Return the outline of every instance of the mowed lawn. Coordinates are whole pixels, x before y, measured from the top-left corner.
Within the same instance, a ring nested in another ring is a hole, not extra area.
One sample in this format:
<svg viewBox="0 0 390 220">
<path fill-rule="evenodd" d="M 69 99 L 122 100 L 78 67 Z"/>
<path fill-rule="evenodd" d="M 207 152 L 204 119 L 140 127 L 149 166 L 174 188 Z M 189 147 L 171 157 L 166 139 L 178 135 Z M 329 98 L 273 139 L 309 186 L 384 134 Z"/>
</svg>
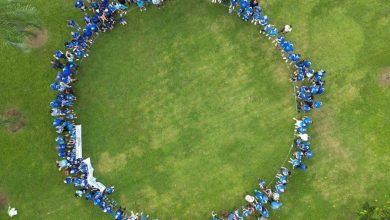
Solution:
<svg viewBox="0 0 390 220">
<path fill-rule="evenodd" d="M 90 57 L 83 62 L 76 88 L 78 99 L 76 107 L 83 130 L 84 153 L 92 158 L 98 180 L 117 187 L 114 197 L 130 210 L 144 211 L 160 219 L 208 219 L 211 210 L 231 210 L 244 204 L 243 196 L 254 189 L 259 177 L 270 180 L 285 158 L 292 140 L 295 110 L 292 86 L 288 81 L 289 71 L 272 44 L 252 25 L 241 22 L 235 15 L 227 16 L 226 8 L 212 4 L 205 0 L 170 1 L 164 10 L 151 9 L 144 14 L 132 9 L 127 16 L 128 24 L 100 37 L 91 50 Z M 324 102 L 324 108 L 312 115 L 315 122 L 312 131 L 314 156 L 306 173 L 295 172 L 282 199 L 283 209 L 272 213 L 271 219 L 355 219 L 357 211 L 366 200 L 379 205 L 389 200 L 390 132 L 390 84 L 382 76 L 390 65 L 390 44 L 386 42 L 390 33 L 390 3 L 384 1 L 340 1 L 334 2 L 313 0 L 287 1 L 262 1 L 265 13 L 280 27 L 288 22 L 295 29 L 288 36 L 302 55 L 311 59 L 315 68 L 324 68 L 328 71 L 326 93 L 321 98 Z M 69 39 L 65 20 L 81 16 L 72 6 L 72 0 L 51 2 L 37 0 L 31 3 L 37 7 L 44 26 L 49 32 L 49 40 L 45 47 L 26 53 L 10 48 L 1 48 L 0 112 L 16 107 L 27 119 L 27 127 L 11 135 L 3 125 L 0 129 L 0 193 L 7 196 L 8 202 L 19 209 L 19 219 L 111 219 L 90 204 L 73 196 L 74 188 L 65 186 L 62 182 L 63 176 L 55 168 L 56 153 L 54 140 L 55 134 L 50 125 L 49 104 L 54 95 L 48 88 L 55 75 L 48 63 L 53 50 L 62 47 L 63 41 Z M 1 211 L 0 219 L 7 219 L 6 212 Z"/>
</svg>

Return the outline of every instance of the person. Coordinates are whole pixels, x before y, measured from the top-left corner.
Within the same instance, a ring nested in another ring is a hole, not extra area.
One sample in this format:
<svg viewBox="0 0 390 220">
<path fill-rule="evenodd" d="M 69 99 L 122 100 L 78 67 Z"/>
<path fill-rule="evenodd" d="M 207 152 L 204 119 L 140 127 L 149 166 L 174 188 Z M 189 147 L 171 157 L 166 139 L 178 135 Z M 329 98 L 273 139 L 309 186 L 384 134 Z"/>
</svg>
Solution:
<svg viewBox="0 0 390 220">
<path fill-rule="evenodd" d="M 298 134 L 296 135 L 304 141 L 308 141 L 309 137 L 309 135 L 305 133 L 301 134 Z"/>
<path fill-rule="evenodd" d="M 75 193 L 75 197 L 82 197 L 85 192 L 85 189 L 78 189 L 80 190 L 76 190 Z"/>
<path fill-rule="evenodd" d="M 81 10 L 81 11 L 85 11 L 86 9 L 84 4 L 82 0 L 77 0 L 74 5 L 74 7 Z"/>
<path fill-rule="evenodd" d="M 212 214 L 212 220 L 218 220 L 217 213 L 216 215 L 215 211 L 212 211 L 211 216 Z"/>
<path fill-rule="evenodd" d="M 11 218 L 17 215 L 18 213 L 17 209 L 13 207 L 12 209 L 10 205 L 9 204 L 8 211 L 9 218 L 10 216 Z"/>
<path fill-rule="evenodd" d="M 119 209 L 114 212 L 114 219 L 117 220 L 122 220 L 123 214 L 125 210 L 126 209 L 122 209 L 120 206 Z"/>
<path fill-rule="evenodd" d="M 277 201 L 272 201 L 271 204 L 271 208 L 274 210 L 280 209 L 280 208 L 282 205 L 283 204 Z"/>
<path fill-rule="evenodd" d="M 261 189 L 265 189 L 266 188 L 266 184 L 265 180 L 261 179 L 259 179 L 259 183 L 258 184 Z"/>
<path fill-rule="evenodd" d="M 152 2 L 159 10 L 161 5 L 161 0 L 152 0 Z"/>
<path fill-rule="evenodd" d="M 292 31 L 292 25 L 287 25 L 289 24 L 285 25 L 281 31 L 279 31 L 283 34 L 286 34 Z"/>
<path fill-rule="evenodd" d="M 64 159 L 60 161 L 56 161 L 57 165 L 59 170 L 63 170 L 61 169 L 68 167 L 69 163 L 68 164 L 68 160 Z"/>
<path fill-rule="evenodd" d="M 148 220 L 148 218 L 149 216 L 144 214 L 142 211 L 140 215 L 141 219 L 139 220 Z"/>
<path fill-rule="evenodd" d="M 250 6 L 253 7 L 257 7 L 258 5 L 258 4 L 257 0 L 251 0 L 250 2 Z"/>
<path fill-rule="evenodd" d="M 240 8 L 237 13 L 238 16 L 241 17 L 242 13 L 245 12 L 246 8 L 249 7 L 249 3 L 248 0 L 241 0 L 240 3 Z"/>
<path fill-rule="evenodd" d="M 81 29 L 80 25 L 75 21 L 73 20 L 68 20 L 67 26 L 73 28 L 78 31 L 82 30 Z"/>
<path fill-rule="evenodd" d="M 51 59 L 51 66 L 55 69 L 62 69 L 64 65 L 57 59 L 53 59 L 52 61 Z"/>
<path fill-rule="evenodd" d="M 144 5 L 144 1 L 142 0 L 137 0 L 137 5 L 140 11 L 143 12 L 141 11 L 146 11 L 146 9 Z"/>
<path fill-rule="evenodd" d="M 280 171 L 283 176 L 287 176 L 286 177 L 291 175 L 291 171 L 290 171 L 286 168 L 285 167 L 281 167 Z"/>
<path fill-rule="evenodd" d="M 231 14 L 234 10 L 237 4 L 237 0 L 230 0 L 230 4 L 228 14 Z"/>
<path fill-rule="evenodd" d="M 246 195 L 245 198 L 245 199 L 248 203 L 252 203 L 256 200 L 255 199 L 254 197 L 250 195 Z"/>
</svg>

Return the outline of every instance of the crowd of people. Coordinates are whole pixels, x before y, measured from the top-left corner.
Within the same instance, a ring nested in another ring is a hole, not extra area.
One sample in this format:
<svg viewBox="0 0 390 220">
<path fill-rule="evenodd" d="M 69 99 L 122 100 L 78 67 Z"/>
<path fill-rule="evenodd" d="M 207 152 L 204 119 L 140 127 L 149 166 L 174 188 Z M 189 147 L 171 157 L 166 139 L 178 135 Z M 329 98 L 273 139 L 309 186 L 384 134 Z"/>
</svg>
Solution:
<svg viewBox="0 0 390 220">
<path fill-rule="evenodd" d="M 235 12 L 245 22 L 249 21 L 260 29 L 260 33 L 266 36 L 275 46 L 281 52 L 282 58 L 288 65 L 292 72 L 290 80 L 294 85 L 296 90 L 297 112 L 304 114 L 312 110 L 321 108 L 322 102 L 314 98 L 324 93 L 324 86 L 325 82 L 323 79 L 327 71 L 323 70 L 315 71 L 312 67 L 311 60 L 301 58 L 301 54 L 295 52 L 293 43 L 286 38 L 287 34 L 292 31 L 292 25 L 286 25 L 279 30 L 275 25 L 271 24 L 268 16 L 264 14 L 262 9 L 259 5 L 257 0 L 230 0 L 228 12 L 229 15 Z M 219 216 L 214 210 L 211 214 L 213 220 L 241 220 L 253 215 L 259 220 L 267 220 L 270 214 L 266 206 L 273 210 L 281 209 L 282 204 L 280 200 L 280 195 L 286 191 L 286 187 L 288 180 L 292 173 L 284 164 L 269 185 L 262 179 L 259 180 L 259 188 L 254 190 L 254 192 L 245 196 L 246 205 L 229 213 L 224 210 Z M 298 118 L 293 118 L 295 122 L 295 136 L 292 147 L 292 153 L 290 159 L 284 163 L 290 163 L 293 169 L 298 169 L 302 171 L 306 171 L 308 167 L 303 161 L 305 159 L 312 159 L 313 153 L 311 150 L 310 137 L 308 133 L 308 129 L 313 122 L 309 116 L 301 116 Z M 212 0 L 213 3 L 218 3 L 227 4 L 226 0 Z"/>
<path fill-rule="evenodd" d="M 56 141 L 59 159 L 56 163 L 59 170 L 64 172 L 66 176 L 63 183 L 76 186 L 75 196 L 84 198 L 99 208 L 104 212 L 113 215 L 114 219 L 119 220 L 147 220 L 149 216 L 143 213 L 126 212 L 126 208 L 122 208 L 115 200 L 111 199 L 109 195 L 114 192 L 114 186 L 108 187 L 103 190 L 97 189 L 88 182 L 88 178 L 92 171 L 87 169 L 88 167 L 83 158 L 77 158 L 75 149 L 76 139 L 75 120 L 77 117 L 73 110 L 73 106 L 77 98 L 73 90 L 73 85 L 77 81 L 76 76 L 80 62 L 83 58 L 88 57 L 89 49 L 98 35 L 111 30 L 118 24 L 127 24 L 123 16 L 127 13 L 127 9 L 134 4 L 140 11 L 145 11 L 148 4 L 154 5 L 159 9 L 163 4 L 163 0 L 118 0 L 116 3 L 109 0 L 76 0 L 73 6 L 83 12 L 83 24 L 79 24 L 74 20 L 68 20 L 67 25 L 71 30 L 70 34 L 71 40 L 64 42 L 65 50 L 56 50 L 51 61 L 51 65 L 57 72 L 55 80 L 50 86 L 57 94 L 55 99 L 50 103 L 51 109 L 50 113 L 53 118 L 52 124 L 57 134 Z"/>
<path fill-rule="evenodd" d="M 50 103 L 53 120 L 52 124 L 57 134 L 56 140 L 59 159 L 57 163 L 58 169 L 64 172 L 66 176 L 64 183 L 76 186 L 75 196 L 85 198 L 104 212 L 113 215 L 116 220 L 147 220 L 148 216 L 143 213 L 126 212 L 126 208 L 123 208 L 114 200 L 108 196 L 114 192 L 114 186 L 108 187 L 102 191 L 92 186 L 88 183 L 89 170 L 87 164 L 83 163 L 83 158 L 77 158 L 75 148 L 76 140 L 75 121 L 77 117 L 73 110 L 73 105 L 77 98 L 73 90 L 80 62 L 83 58 L 88 57 L 89 48 L 99 34 L 112 30 L 118 23 L 123 25 L 127 24 L 123 16 L 127 13 L 127 9 L 134 4 L 140 11 L 145 11 L 148 4 L 154 5 L 159 8 L 163 5 L 163 0 L 119 0 L 115 3 L 108 0 L 76 0 L 74 6 L 84 13 L 83 20 L 84 24 L 79 24 L 74 20 L 69 20 L 67 24 L 71 31 L 71 40 L 64 43 L 65 51 L 56 50 L 51 61 L 51 66 L 58 71 L 55 81 L 50 85 L 51 89 L 57 92 L 56 98 Z M 298 110 L 305 113 L 321 107 L 322 103 L 314 98 L 324 92 L 324 83 L 323 79 L 326 73 L 324 70 L 314 71 L 310 61 L 306 59 L 302 59 L 299 53 L 294 52 L 294 44 L 286 39 L 286 34 L 293 30 L 291 25 L 284 26 L 282 30 L 278 30 L 275 26 L 271 24 L 256 0 L 230 0 L 229 15 L 236 11 L 237 15 L 244 21 L 249 21 L 260 28 L 260 33 L 266 35 L 282 53 L 282 57 L 294 71 L 290 79 L 294 83 L 298 83 L 296 95 Z M 257 215 L 259 219 L 263 220 L 268 218 L 270 214 L 267 206 L 275 210 L 281 208 L 280 195 L 284 193 L 292 172 L 283 166 L 273 180 L 268 186 L 264 180 L 259 180 L 259 188 L 244 197 L 248 204 L 230 213 L 226 212 L 219 217 L 217 213 L 212 212 L 213 220 L 221 219 L 238 220 L 246 218 L 252 215 Z M 295 138 L 293 146 L 294 151 L 289 161 L 294 169 L 306 170 L 308 166 L 303 163 L 304 158 L 310 159 L 314 155 L 310 148 L 310 139 L 307 130 L 312 123 L 311 117 L 306 116 L 295 119 Z M 218 0 L 219 3 L 227 2 Z"/>
</svg>

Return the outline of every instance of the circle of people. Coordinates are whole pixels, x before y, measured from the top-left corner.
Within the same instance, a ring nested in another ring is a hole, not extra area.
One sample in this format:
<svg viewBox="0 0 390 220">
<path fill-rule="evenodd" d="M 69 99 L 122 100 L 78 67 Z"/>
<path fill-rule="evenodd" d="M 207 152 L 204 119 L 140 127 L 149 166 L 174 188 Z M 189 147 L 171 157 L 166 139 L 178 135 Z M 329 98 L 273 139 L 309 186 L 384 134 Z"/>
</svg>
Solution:
<svg viewBox="0 0 390 220">
<path fill-rule="evenodd" d="M 325 70 L 316 71 L 312 69 L 312 65 L 310 60 L 301 58 L 301 54 L 295 52 L 293 43 L 286 38 L 286 34 L 292 31 L 292 25 L 286 25 L 278 31 L 276 26 L 270 23 L 268 16 L 263 14 L 263 10 L 259 5 L 257 0 L 230 0 L 228 14 L 230 15 L 236 12 L 238 17 L 245 22 L 249 21 L 260 29 L 260 34 L 265 35 L 281 52 L 282 58 L 288 65 L 290 69 L 294 70 L 289 80 L 295 84 L 299 82 L 299 86 L 295 86 L 297 106 L 298 113 L 305 113 L 309 112 L 313 109 L 321 109 L 322 102 L 314 99 L 315 96 L 323 94 L 325 90 L 324 85 Z M 242 220 L 254 215 L 260 220 L 264 220 L 268 219 L 270 215 L 267 206 L 274 210 L 280 209 L 282 205 L 280 198 L 281 194 L 285 193 L 288 180 L 292 173 L 288 168 L 282 166 L 270 184 L 267 184 L 265 180 L 259 178 L 259 188 L 255 189 L 252 193 L 245 196 L 247 204 L 231 212 L 222 211 L 220 215 L 213 211 L 211 214 L 213 220 Z M 305 172 L 309 166 L 303 163 L 303 159 L 312 159 L 313 153 L 311 150 L 310 137 L 308 133 L 308 129 L 313 122 L 309 116 L 302 116 L 299 118 L 293 118 L 295 122 L 295 136 L 292 147 L 292 154 L 288 161 L 291 165 L 293 169 L 298 169 Z M 227 0 L 212 0 L 213 3 L 221 3 L 227 5 Z"/>
<path fill-rule="evenodd" d="M 88 55 L 89 48 L 99 34 L 110 31 L 118 23 L 123 25 L 128 24 L 123 17 L 126 13 L 128 8 L 135 4 L 141 12 L 146 10 L 146 5 L 151 4 L 160 9 L 163 5 L 163 0 L 119 0 L 115 3 L 108 0 L 93 1 L 89 0 L 76 0 L 74 7 L 85 13 L 83 19 L 85 23 L 83 27 L 73 20 L 69 20 L 67 26 L 73 29 L 70 33 L 72 39 L 64 43 L 65 51 L 57 50 L 53 53 L 54 58 L 51 62 L 51 66 L 58 71 L 55 81 L 49 86 L 57 93 L 56 98 L 50 103 L 53 120 L 52 124 L 58 135 L 55 139 L 60 160 L 56 161 L 59 170 L 63 170 L 66 176 L 64 183 L 76 186 L 75 196 L 84 198 L 100 208 L 103 212 L 113 215 L 115 220 L 148 220 L 148 215 L 141 213 L 128 212 L 109 196 L 116 189 L 112 186 L 101 191 L 88 184 L 88 166 L 83 162 L 83 158 L 76 158 L 75 144 L 76 140 L 75 121 L 77 117 L 73 109 L 73 104 L 77 100 L 72 87 L 75 83 L 80 61 Z M 283 59 L 295 70 L 290 79 L 293 82 L 303 82 L 301 86 L 297 88 L 296 98 L 299 112 L 307 112 L 321 107 L 322 103 L 314 99 L 314 95 L 321 95 L 324 91 L 324 83 L 323 78 L 326 74 L 325 70 L 315 71 L 311 68 L 311 61 L 302 59 L 300 53 L 294 53 L 294 45 L 285 38 L 285 34 L 292 30 L 292 26 L 287 25 L 280 31 L 273 25 L 269 23 L 268 17 L 262 13 L 262 9 L 255 0 L 230 0 L 228 14 L 232 14 L 238 7 L 237 14 L 243 21 L 250 21 L 255 25 L 260 27 L 260 33 L 268 37 L 282 53 Z M 264 180 L 259 179 L 259 188 L 254 190 L 252 194 L 244 196 L 248 204 L 231 212 L 223 212 L 220 218 L 216 212 L 212 211 L 212 220 L 220 219 L 239 220 L 255 215 L 261 220 L 267 219 L 270 214 L 266 206 L 270 206 L 274 211 L 282 206 L 279 196 L 285 191 L 291 171 L 283 166 L 276 176 L 273 187 L 269 188 Z M 305 116 L 298 119 L 294 118 L 295 122 L 295 133 L 296 137 L 293 145 L 294 151 L 289 161 L 293 169 L 297 168 L 304 171 L 308 168 L 303 162 L 304 158 L 310 159 L 313 155 L 307 130 L 312 123 L 311 117 Z"/>
</svg>

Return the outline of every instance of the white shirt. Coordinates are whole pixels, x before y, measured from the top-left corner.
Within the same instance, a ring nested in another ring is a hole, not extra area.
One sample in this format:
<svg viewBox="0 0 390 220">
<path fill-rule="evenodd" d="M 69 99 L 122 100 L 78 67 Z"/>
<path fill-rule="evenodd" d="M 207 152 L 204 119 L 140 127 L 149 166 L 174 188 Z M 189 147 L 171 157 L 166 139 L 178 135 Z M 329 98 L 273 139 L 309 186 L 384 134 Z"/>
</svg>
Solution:
<svg viewBox="0 0 390 220">
<path fill-rule="evenodd" d="M 292 31 L 292 27 L 289 25 L 285 25 L 284 28 L 284 32 L 287 32 L 285 33 L 290 32 Z"/>
<path fill-rule="evenodd" d="M 308 134 L 299 134 L 298 136 L 304 141 L 308 141 L 309 137 Z"/>
<path fill-rule="evenodd" d="M 246 195 L 245 198 L 246 201 L 250 203 L 252 203 L 256 200 L 255 199 L 254 197 L 250 195 Z"/>
<path fill-rule="evenodd" d="M 14 208 L 12 208 L 8 210 L 8 213 L 9 217 L 13 217 L 13 216 L 17 215 L 17 210 Z"/>
</svg>

